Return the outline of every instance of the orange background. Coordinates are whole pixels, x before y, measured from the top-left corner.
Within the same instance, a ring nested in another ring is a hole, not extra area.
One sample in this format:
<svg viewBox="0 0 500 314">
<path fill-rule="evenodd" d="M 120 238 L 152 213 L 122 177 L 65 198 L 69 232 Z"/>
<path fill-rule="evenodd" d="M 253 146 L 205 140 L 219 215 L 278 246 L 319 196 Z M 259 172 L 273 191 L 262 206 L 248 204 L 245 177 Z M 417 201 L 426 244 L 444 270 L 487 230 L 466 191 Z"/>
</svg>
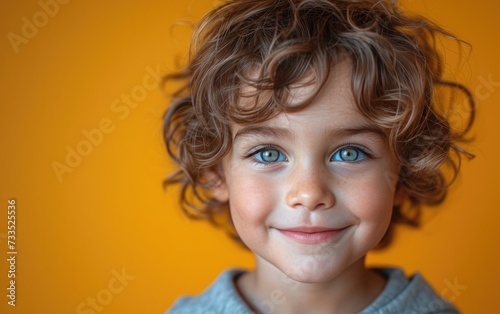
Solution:
<svg viewBox="0 0 500 314">
<path fill-rule="evenodd" d="M 3 1 L 0 5 L 1 100 L 0 123 L 1 170 L 0 209 L 0 313 L 94 313 L 90 302 L 102 313 L 163 313 L 179 295 L 201 292 L 223 269 L 234 266 L 252 267 L 253 256 L 228 239 L 223 232 L 203 223 L 190 221 L 182 216 L 175 201 L 177 196 L 162 191 L 162 179 L 171 169 L 161 141 L 161 116 L 166 104 L 152 71 L 158 68 L 163 75 L 185 59 L 190 28 L 186 23 L 171 27 L 178 21 L 195 21 L 215 4 L 210 0 L 174 1 L 73 1 L 48 8 L 52 16 L 45 14 L 39 3 L 57 3 L 53 0 L 25 1 Z M 464 164 L 461 176 L 439 214 L 430 218 L 421 230 L 398 229 L 398 236 L 391 249 L 369 255 L 370 265 L 402 265 L 408 273 L 420 270 L 438 291 L 454 301 L 466 313 L 492 313 L 500 310 L 496 296 L 500 262 L 498 189 L 500 147 L 498 143 L 500 86 L 499 3 L 485 0 L 467 1 L 438 0 L 415 1 L 405 0 L 403 6 L 432 18 L 472 44 L 473 49 L 465 72 L 460 76 L 478 97 L 479 114 L 474 132 L 478 140 L 470 147 L 477 157 L 474 161 Z M 7 199 L 17 200 L 17 222 L 16 307 L 7 306 Z M 77 149 L 86 154 L 80 160 L 74 156 L 67 161 L 68 151 Z M 53 164 L 72 165 L 56 174 Z M 93 144 L 87 141 L 88 134 L 93 134 Z M 26 21 L 37 24 L 29 28 Z"/>
</svg>

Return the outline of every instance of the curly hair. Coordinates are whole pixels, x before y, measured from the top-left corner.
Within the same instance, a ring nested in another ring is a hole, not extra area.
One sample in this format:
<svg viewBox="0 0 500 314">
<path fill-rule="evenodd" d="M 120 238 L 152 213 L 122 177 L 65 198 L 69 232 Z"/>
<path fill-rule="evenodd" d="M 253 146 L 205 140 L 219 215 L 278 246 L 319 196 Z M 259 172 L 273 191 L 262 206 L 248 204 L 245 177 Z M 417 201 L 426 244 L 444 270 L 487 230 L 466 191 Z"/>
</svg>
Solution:
<svg viewBox="0 0 500 314">
<path fill-rule="evenodd" d="M 172 96 L 171 104 L 164 116 L 164 139 L 168 153 L 180 168 L 164 181 L 164 185 L 181 184 L 181 207 L 190 217 L 204 219 L 215 223 L 218 215 L 228 215 L 228 204 L 219 202 L 209 194 L 216 181 L 205 178 L 206 171 L 214 171 L 232 146 L 231 123 L 250 124 L 265 121 L 283 112 L 297 111 L 305 107 L 316 94 L 298 104 L 288 101 L 291 87 L 313 84 L 320 89 L 328 77 L 331 67 L 347 57 L 351 60 L 352 68 L 351 86 L 356 104 L 361 113 L 381 128 L 387 131 L 389 147 L 400 164 L 398 183 L 408 194 L 404 206 L 394 206 L 391 225 L 398 223 L 419 226 L 422 206 L 440 204 L 445 198 L 449 186 L 459 172 L 461 157 L 474 157 L 461 147 L 473 123 L 475 106 L 471 92 L 461 83 L 444 79 L 444 64 L 438 48 L 439 38 L 450 38 L 461 46 L 463 42 L 436 24 L 420 16 L 410 16 L 401 12 L 393 1 L 313 0 L 232 0 L 224 3 L 205 15 L 196 27 L 192 38 L 189 61 L 179 72 L 166 76 L 164 82 L 177 81 L 183 84 Z M 448 115 L 458 102 L 456 97 L 445 97 L 450 93 L 462 95 L 469 109 L 466 124 L 460 128 L 451 125 Z M 253 105 L 241 105 L 241 97 L 255 97 Z M 242 92 L 244 86 L 251 86 L 255 92 L 251 95 Z M 391 227 L 380 245 L 389 244 Z"/>
</svg>

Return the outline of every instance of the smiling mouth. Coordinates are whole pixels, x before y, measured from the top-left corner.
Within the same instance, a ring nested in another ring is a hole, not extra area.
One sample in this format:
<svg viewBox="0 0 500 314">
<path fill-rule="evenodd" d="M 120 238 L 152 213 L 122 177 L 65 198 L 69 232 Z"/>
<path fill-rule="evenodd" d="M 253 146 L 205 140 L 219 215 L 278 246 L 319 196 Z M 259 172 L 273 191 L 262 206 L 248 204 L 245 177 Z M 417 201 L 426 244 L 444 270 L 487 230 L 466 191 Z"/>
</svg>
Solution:
<svg viewBox="0 0 500 314">
<path fill-rule="evenodd" d="M 282 229 L 276 228 L 279 232 L 292 240 L 299 243 L 306 244 L 317 244 L 328 241 L 335 238 L 339 237 L 348 227 L 337 229 L 320 228 L 304 227 L 300 227 L 298 228 Z"/>
</svg>

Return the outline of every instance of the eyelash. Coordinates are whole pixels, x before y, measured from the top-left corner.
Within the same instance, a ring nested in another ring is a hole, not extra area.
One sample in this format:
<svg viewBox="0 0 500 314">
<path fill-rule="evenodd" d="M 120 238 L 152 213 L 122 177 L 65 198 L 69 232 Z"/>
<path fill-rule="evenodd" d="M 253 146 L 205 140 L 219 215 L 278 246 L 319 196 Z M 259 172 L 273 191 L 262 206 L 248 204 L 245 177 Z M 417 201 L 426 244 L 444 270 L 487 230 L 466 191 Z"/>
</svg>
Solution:
<svg viewBox="0 0 500 314">
<path fill-rule="evenodd" d="M 351 163 L 358 163 L 363 161 L 366 159 L 371 159 L 375 156 L 369 152 L 368 153 L 368 149 L 362 146 L 355 144 L 347 144 L 342 146 L 337 149 L 336 150 L 330 159 L 332 161 L 333 158 L 343 150 L 352 149 L 356 150 L 359 154 L 360 153 L 365 156 L 360 159 L 351 161 L 343 160 L 340 162 Z"/>
<path fill-rule="evenodd" d="M 280 162 L 284 162 L 288 161 L 287 157 L 282 153 L 281 149 L 278 148 L 272 145 L 264 145 L 256 148 L 252 150 L 247 154 L 243 156 L 245 159 L 252 158 L 255 164 L 262 165 L 269 165 L 274 164 Z M 364 160 L 373 158 L 373 154 L 369 153 L 365 147 L 355 144 L 346 144 L 336 149 L 330 158 L 330 161 L 338 161 L 348 163 L 358 163 Z M 359 154 L 364 155 L 359 159 L 350 161 L 346 160 L 333 160 L 335 156 L 348 149 L 352 149 L 356 150 L 359 157 Z M 278 152 L 278 160 L 274 161 L 267 161 L 257 159 L 256 155 L 267 151 L 274 151 Z M 282 155 L 286 159 L 280 160 Z"/>
<path fill-rule="evenodd" d="M 262 166 L 274 164 L 274 163 L 288 161 L 286 157 L 281 151 L 281 149 L 274 147 L 276 146 L 270 145 L 264 145 L 262 146 L 256 147 L 255 149 L 251 150 L 248 154 L 244 156 L 245 159 L 250 158 L 252 158 L 253 162 L 258 165 Z M 266 162 L 262 160 L 258 160 L 256 157 L 258 154 L 266 151 L 277 151 L 279 155 L 279 157 L 284 156 L 286 160 L 279 160 Z"/>
</svg>

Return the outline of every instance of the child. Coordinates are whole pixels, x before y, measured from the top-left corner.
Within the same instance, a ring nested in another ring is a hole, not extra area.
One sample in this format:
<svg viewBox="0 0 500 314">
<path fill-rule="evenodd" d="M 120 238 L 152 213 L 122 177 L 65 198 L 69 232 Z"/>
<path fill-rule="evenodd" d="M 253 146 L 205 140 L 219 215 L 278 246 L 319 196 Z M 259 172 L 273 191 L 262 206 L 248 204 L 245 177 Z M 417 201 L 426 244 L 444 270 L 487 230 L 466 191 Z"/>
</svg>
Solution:
<svg viewBox="0 0 500 314">
<path fill-rule="evenodd" d="M 180 168 L 165 184 L 181 184 L 182 208 L 191 216 L 215 221 L 227 211 L 239 238 L 256 256 L 256 268 L 250 271 L 226 270 L 201 296 L 181 298 L 168 313 L 458 313 L 454 306 L 438 296 L 418 273 L 407 279 L 399 268 L 372 269 L 364 265 L 365 256 L 371 249 L 389 243 L 391 226 L 396 223 L 417 225 L 420 205 L 436 205 L 444 200 L 449 183 L 442 166 L 449 165 L 456 176 L 461 155 L 472 157 L 458 145 L 472 125 L 473 114 L 463 129 L 452 128 L 446 115 L 451 107 L 445 103 L 445 93 L 454 90 L 464 93 L 473 111 L 472 95 L 463 85 L 443 80 L 443 62 L 436 49 L 436 36 L 455 37 L 424 18 L 404 16 L 392 2 L 339 0 L 231 0 L 213 10 L 200 22 L 193 38 L 192 52 L 188 66 L 166 80 L 180 80 L 185 84 L 175 95 L 165 118 L 165 139 L 168 152 Z"/>
</svg>

